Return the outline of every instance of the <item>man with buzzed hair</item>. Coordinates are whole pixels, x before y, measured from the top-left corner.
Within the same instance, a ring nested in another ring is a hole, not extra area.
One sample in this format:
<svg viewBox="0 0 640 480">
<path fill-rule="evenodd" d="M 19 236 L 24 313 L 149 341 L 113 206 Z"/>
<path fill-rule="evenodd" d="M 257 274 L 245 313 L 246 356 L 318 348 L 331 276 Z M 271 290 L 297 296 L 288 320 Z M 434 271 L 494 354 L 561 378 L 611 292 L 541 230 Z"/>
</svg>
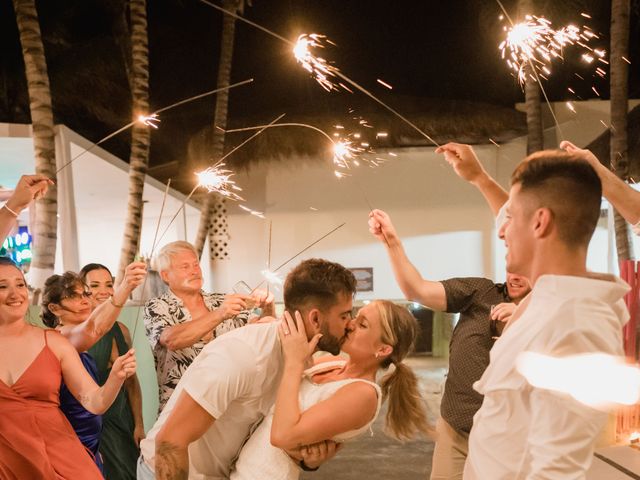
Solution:
<svg viewBox="0 0 640 480">
<path fill-rule="evenodd" d="M 617 277 L 588 273 L 586 266 L 587 249 L 599 217 L 602 189 L 598 176 L 589 164 L 564 152 L 544 150 L 529 157 L 513 172 L 506 219 L 499 233 L 507 248 L 507 270 L 528 277 L 533 287 L 531 294 L 521 303 L 504 332 L 491 351 L 489 365 L 482 377 L 473 387 L 485 397 L 475 417 L 469 440 L 469 452 L 464 473 L 465 480 L 548 479 L 583 479 L 591 463 L 596 439 L 607 419 L 607 413 L 583 404 L 566 394 L 533 386 L 517 370 L 518 356 L 525 351 L 556 357 L 595 353 L 623 355 L 621 329 L 629 316 L 622 298 L 630 288 Z"/>
<path fill-rule="evenodd" d="M 219 337 L 205 346 L 184 374 L 156 423 L 141 444 L 141 456 L 138 463 L 138 479 L 227 479 L 233 463 L 253 425 L 264 417 L 274 403 L 284 363 L 278 332 L 279 321 L 269 323 L 253 324 L 234 330 Z M 284 287 L 285 308 L 293 315 L 296 310 L 301 313 L 309 341 L 319 333 L 323 334 L 318 343 L 318 349 L 337 354 L 351 329 L 351 310 L 357 283 L 352 273 L 341 265 L 321 259 L 311 259 L 302 262 L 288 274 Z M 300 451 L 302 459 L 301 468 L 313 467 L 335 454 L 335 443 L 322 443 Z M 306 454 L 317 463 L 308 466 Z"/>
</svg>

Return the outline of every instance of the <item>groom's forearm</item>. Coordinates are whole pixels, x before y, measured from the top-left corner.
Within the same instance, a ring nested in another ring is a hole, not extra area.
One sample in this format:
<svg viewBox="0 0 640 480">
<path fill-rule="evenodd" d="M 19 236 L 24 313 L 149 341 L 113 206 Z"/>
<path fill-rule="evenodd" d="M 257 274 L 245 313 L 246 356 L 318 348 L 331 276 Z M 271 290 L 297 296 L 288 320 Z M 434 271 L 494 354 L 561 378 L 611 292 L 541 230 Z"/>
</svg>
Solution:
<svg viewBox="0 0 640 480">
<path fill-rule="evenodd" d="M 157 480 L 188 480 L 189 468 L 188 451 L 187 447 L 180 447 L 165 441 L 156 444 L 155 471 Z"/>
</svg>

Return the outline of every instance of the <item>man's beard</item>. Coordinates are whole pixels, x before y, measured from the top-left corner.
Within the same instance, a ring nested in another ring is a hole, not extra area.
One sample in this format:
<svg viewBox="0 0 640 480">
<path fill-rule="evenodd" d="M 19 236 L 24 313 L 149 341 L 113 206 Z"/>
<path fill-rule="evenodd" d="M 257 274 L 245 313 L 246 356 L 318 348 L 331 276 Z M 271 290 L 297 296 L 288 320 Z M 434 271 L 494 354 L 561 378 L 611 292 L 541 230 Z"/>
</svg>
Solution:
<svg viewBox="0 0 640 480">
<path fill-rule="evenodd" d="M 342 345 L 346 339 L 346 335 L 340 338 L 337 337 L 331 334 L 329 330 L 328 323 L 323 322 L 320 329 L 320 333 L 322 333 L 322 337 L 320 339 L 318 343 L 318 350 L 325 351 L 333 355 L 337 355 L 340 353 Z"/>
</svg>

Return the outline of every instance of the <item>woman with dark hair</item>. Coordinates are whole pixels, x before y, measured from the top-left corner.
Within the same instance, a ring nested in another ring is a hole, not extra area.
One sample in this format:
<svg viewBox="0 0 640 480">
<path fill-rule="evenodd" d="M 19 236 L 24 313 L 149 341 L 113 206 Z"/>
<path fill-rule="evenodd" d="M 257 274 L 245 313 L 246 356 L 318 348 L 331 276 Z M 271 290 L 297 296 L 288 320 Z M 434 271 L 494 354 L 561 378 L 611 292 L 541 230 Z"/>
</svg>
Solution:
<svg viewBox="0 0 640 480">
<path fill-rule="evenodd" d="M 131 291 L 143 281 L 147 266 L 140 262 L 134 262 L 127 267 L 124 280 L 111 298 L 111 302 L 105 302 L 93 310 L 90 300 L 91 294 L 78 274 L 67 272 L 62 275 L 53 275 L 46 280 L 42 298 L 42 318 L 45 325 L 56 329 L 73 344 L 80 356 L 82 363 L 95 382 L 99 383 L 98 371 L 94 359 L 87 351 L 111 329 Z M 99 449 L 102 426 L 102 418 L 86 408 L 74 398 L 67 385 L 63 384 L 60 389 L 60 407 L 68 419 L 83 444 L 92 454 L 99 469 L 103 472 L 103 466 Z"/>
<path fill-rule="evenodd" d="M 349 360 L 333 356 L 331 361 L 321 361 L 311 368 L 304 370 L 321 334 L 309 342 L 299 313 L 295 312 L 296 320 L 287 312 L 278 330 L 285 359 L 284 370 L 273 409 L 246 442 L 230 475 L 230 480 L 252 480 L 258 478 L 267 478 L 271 480 L 298 480 L 301 470 L 311 467 L 302 462 L 296 463 L 288 453 L 294 453 L 301 448 L 317 448 L 317 444 L 326 440 L 345 442 L 368 431 L 379 413 L 382 401 L 389 400 L 385 429 L 390 436 L 402 440 L 411 438 L 417 434 L 433 432 L 427 420 L 415 373 L 402 361 L 412 351 L 418 332 L 417 320 L 406 309 L 384 300 L 377 300 L 363 307 L 352 322 L 348 336 L 342 345 L 342 351 L 349 354 Z M 381 379 L 381 387 L 375 382 L 379 369 L 386 369 L 393 365 L 393 369 Z"/>
<path fill-rule="evenodd" d="M 58 332 L 42 329 L 26 322 L 25 315 L 29 305 L 27 285 L 22 273 L 12 261 L 6 258 L 0 258 L 0 413 L 0 478 L 7 480 L 39 479 L 52 480 L 100 479 L 101 475 L 59 408 L 59 390 L 62 379 L 71 393 L 87 410 L 96 414 L 102 414 L 112 403 L 126 378 L 135 371 L 135 357 L 132 351 L 117 359 L 105 384 L 100 388 L 86 372 L 73 345 Z"/>
<path fill-rule="evenodd" d="M 136 464 L 139 453 L 139 442 L 145 435 L 142 412 L 142 398 L 140 386 L 137 376 L 135 374 L 127 379 L 111 407 L 102 415 L 102 429 L 99 450 L 103 457 L 105 477 L 111 480 L 127 479 L 136 480 Z M 95 361 L 97 369 L 98 383 L 102 384 L 108 377 L 115 359 L 131 348 L 131 337 L 128 328 L 120 322 L 115 322 L 111 329 L 88 351 Z M 90 300 L 92 309 L 96 309 L 100 305 L 109 300 L 114 295 L 113 276 L 106 266 L 96 263 L 90 263 L 82 268 L 79 275 L 91 292 Z"/>
</svg>

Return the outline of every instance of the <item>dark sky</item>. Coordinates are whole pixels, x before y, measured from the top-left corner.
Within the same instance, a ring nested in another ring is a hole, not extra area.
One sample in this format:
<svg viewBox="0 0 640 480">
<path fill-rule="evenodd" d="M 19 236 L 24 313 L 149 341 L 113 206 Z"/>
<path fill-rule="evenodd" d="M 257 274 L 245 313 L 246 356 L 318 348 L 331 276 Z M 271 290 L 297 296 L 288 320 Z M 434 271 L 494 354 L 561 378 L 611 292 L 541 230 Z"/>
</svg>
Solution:
<svg viewBox="0 0 640 480">
<path fill-rule="evenodd" d="M 348 76 L 376 94 L 384 95 L 393 107 L 394 96 L 470 100 L 508 106 L 522 100 L 522 93 L 499 56 L 497 46 L 502 36 L 498 4 L 488 0 L 255 0 L 244 16 L 294 41 L 303 32 L 323 33 L 338 45 L 324 53 Z M 105 5 L 115 0 L 37 0 L 54 94 L 66 101 L 53 100 L 57 118 L 95 141 L 129 121 L 129 100 L 123 64 L 113 36 L 114 21 Z M 151 107 L 155 109 L 215 87 L 219 48 L 221 13 L 196 0 L 149 0 L 150 72 Z M 347 110 L 360 94 L 327 93 L 296 64 L 287 45 L 248 25 L 237 22 L 232 82 L 254 77 L 253 85 L 234 90 L 231 95 L 230 116 L 233 123 L 242 123 L 242 118 L 268 120 L 280 113 L 320 113 L 337 108 Z M 0 40 L 3 44 L 0 107 L 0 121 L 28 121 L 28 107 L 19 42 L 10 0 L 0 0 Z M 162 117 L 161 128 L 152 134 L 152 165 L 181 157 L 188 138 L 212 120 L 213 98 L 167 112 Z M 583 98 L 594 98 L 588 82 L 576 82 L 573 73 L 583 68 L 568 51 L 566 65 L 558 65 L 547 87 L 551 100 L 571 100 L 565 88 L 571 84 Z M 590 25 L 604 36 L 599 45 L 608 49 L 609 1 L 592 0 Z M 554 12 L 541 12 L 558 24 L 570 21 L 585 23 L 578 10 L 562 7 L 573 2 L 557 1 Z M 631 96 L 640 95 L 640 85 L 636 57 L 638 41 L 637 21 L 634 15 L 631 38 L 632 52 Z M 126 135 L 105 146 L 126 159 Z M 608 97 L 607 80 L 595 82 L 603 97 Z M 85 106 L 95 102 L 102 110 L 99 119 Z M 394 86 L 392 93 L 375 82 L 378 77 Z M 108 83 L 107 87 L 91 85 L 99 80 Z"/>
</svg>

